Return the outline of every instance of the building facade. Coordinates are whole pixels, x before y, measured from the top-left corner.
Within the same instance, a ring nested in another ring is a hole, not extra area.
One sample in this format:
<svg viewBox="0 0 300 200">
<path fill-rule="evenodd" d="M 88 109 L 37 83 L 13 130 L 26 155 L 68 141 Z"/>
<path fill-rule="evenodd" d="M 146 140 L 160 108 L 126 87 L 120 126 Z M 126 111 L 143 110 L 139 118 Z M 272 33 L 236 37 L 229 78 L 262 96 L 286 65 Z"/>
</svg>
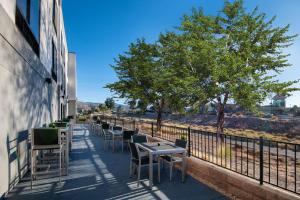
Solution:
<svg viewBox="0 0 300 200">
<path fill-rule="evenodd" d="M 71 88 L 70 84 L 74 84 L 72 90 L 72 97 L 71 102 L 76 108 L 76 57 L 71 55 L 71 61 L 74 65 L 69 65 L 69 57 L 62 10 L 62 4 L 61 0 L 0 0 L 0 128 L 0 197 L 15 185 L 23 175 L 27 172 L 29 164 L 29 158 L 28 154 L 29 146 L 28 133 L 31 128 L 41 126 L 46 123 L 65 118 L 71 113 L 73 118 L 76 114 L 68 109 L 68 88 Z M 67 69 L 72 66 L 72 70 Z"/>
<path fill-rule="evenodd" d="M 68 63 L 68 82 L 67 86 L 68 96 L 68 102 L 67 106 L 68 110 L 67 109 L 68 115 L 68 116 L 72 116 L 74 118 L 76 117 L 77 109 L 77 101 L 76 84 L 77 80 L 76 79 L 76 54 L 72 52 L 71 51 L 68 55 L 69 62 Z"/>
</svg>

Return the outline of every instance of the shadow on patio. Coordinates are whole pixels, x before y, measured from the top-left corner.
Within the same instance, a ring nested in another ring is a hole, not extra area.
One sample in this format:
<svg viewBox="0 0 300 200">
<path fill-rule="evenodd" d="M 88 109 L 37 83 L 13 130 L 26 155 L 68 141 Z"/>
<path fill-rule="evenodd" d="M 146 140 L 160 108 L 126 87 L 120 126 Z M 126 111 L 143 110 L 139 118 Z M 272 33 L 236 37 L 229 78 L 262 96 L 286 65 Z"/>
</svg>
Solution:
<svg viewBox="0 0 300 200">
<path fill-rule="evenodd" d="M 129 178 L 129 152 L 123 153 L 120 151 L 113 153 L 109 150 L 103 150 L 103 142 L 101 138 L 94 135 L 90 135 L 87 129 L 83 126 L 79 126 L 74 130 L 73 143 L 73 149 L 70 156 L 69 176 L 63 177 L 62 184 L 60 185 L 57 178 L 42 179 L 34 182 L 33 188 L 31 191 L 29 176 L 24 177 L 22 181 L 8 194 L 7 199 L 20 199 L 24 200 L 31 199 L 70 199 L 74 200 L 79 199 L 108 199 L 112 200 L 119 199 L 206 199 L 227 199 L 226 197 L 203 184 L 188 176 L 185 184 L 180 181 L 181 176 L 179 171 L 175 172 L 171 183 L 168 179 L 168 167 L 161 171 L 161 182 L 159 185 L 154 175 L 154 187 L 150 191 L 148 187 L 148 168 L 145 167 L 142 171 L 142 185 L 137 189 L 136 178 Z M 157 169 L 154 168 L 156 176 Z"/>
</svg>

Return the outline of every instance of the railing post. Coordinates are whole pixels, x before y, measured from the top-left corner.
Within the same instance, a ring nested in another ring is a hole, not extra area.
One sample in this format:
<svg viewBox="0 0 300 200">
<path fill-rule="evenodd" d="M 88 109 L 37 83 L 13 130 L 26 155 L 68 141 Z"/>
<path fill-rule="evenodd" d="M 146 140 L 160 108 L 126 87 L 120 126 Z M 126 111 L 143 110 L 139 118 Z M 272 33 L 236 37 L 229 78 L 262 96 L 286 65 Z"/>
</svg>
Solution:
<svg viewBox="0 0 300 200">
<path fill-rule="evenodd" d="M 114 120 L 114 124 L 116 127 L 116 120 L 117 120 L 115 116 Z"/>
<path fill-rule="evenodd" d="M 190 141 L 191 143 L 190 136 L 191 132 L 190 127 L 189 125 L 188 130 L 188 155 L 190 158 L 191 154 L 191 149 L 190 146 L 191 148 Z"/>
<path fill-rule="evenodd" d="M 263 153 L 263 148 L 264 142 L 263 137 L 260 137 L 259 141 L 260 141 L 259 143 L 260 147 L 259 149 L 260 153 L 259 151 L 260 157 L 260 163 L 259 161 L 260 165 L 259 163 L 260 173 L 259 179 L 261 186 L 263 183 L 263 178 L 264 174 L 263 170 L 264 168 Z"/>
<path fill-rule="evenodd" d="M 154 133 L 153 122 L 151 124 L 152 137 L 153 138 L 154 137 Z"/>
<path fill-rule="evenodd" d="M 133 130 L 135 130 L 135 120 L 133 120 Z"/>
</svg>

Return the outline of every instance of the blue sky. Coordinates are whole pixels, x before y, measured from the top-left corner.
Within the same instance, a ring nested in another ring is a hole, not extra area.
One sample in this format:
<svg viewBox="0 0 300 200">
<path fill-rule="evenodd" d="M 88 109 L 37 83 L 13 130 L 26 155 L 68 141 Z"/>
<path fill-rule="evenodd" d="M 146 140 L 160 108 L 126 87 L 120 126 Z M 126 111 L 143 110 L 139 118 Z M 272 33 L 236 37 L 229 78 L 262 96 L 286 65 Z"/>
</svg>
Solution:
<svg viewBox="0 0 300 200">
<path fill-rule="evenodd" d="M 111 83 L 117 80 L 114 72 L 110 66 L 117 55 L 127 50 L 129 43 L 134 41 L 138 38 L 144 37 L 149 42 L 155 41 L 160 33 L 165 31 L 174 29 L 175 26 L 179 25 L 182 15 L 191 13 L 192 7 L 203 7 L 207 14 L 215 14 L 223 7 L 224 0 L 87 0 L 83 2 L 76 0 L 63 0 L 63 10 L 69 50 L 77 53 L 77 87 L 78 100 L 83 101 L 102 102 L 108 97 L 113 96 L 108 90 L 103 88 L 107 83 Z M 300 0 L 245 0 L 245 6 L 247 10 L 252 10 L 255 6 L 259 6 L 259 10 L 266 13 L 270 17 L 277 14 L 276 25 L 282 26 L 287 24 L 291 25 L 290 34 L 300 34 Z M 293 66 L 287 69 L 280 77 L 282 81 L 300 79 L 300 35 L 292 46 L 285 51 L 291 54 L 289 61 Z M 292 97 L 288 98 L 287 105 L 300 105 L 300 92 L 296 92 Z M 296 87 L 300 87 L 299 83 Z"/>
</svg>

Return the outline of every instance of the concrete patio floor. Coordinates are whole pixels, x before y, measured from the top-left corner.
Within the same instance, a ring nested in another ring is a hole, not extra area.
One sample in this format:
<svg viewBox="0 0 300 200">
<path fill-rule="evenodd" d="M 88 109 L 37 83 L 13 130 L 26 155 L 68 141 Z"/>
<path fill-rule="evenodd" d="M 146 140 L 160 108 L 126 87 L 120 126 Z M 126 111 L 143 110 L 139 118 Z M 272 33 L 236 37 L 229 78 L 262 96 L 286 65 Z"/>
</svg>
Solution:
<svg viewBox="0 0 300 200">
<path fill-rule="evenodd" d="M 195 199 L 199 200 L 204 199 L 214 200 L 227 199 L 226 197 L 189 176 L 188 175 L 185 183 L 180 182 L 180 171 L 175 171 L 173 179 L 170 183 L 168 179 L 168 167 L 161 171 L 161 183 L 158 185 L 156 167 L 154 167 L 154 186 L 151 191 L 148 186 L 148 169 L 146 166 L 142 171 L 142 182 L 138 189 L 136 182 L 136 177 L 129 178 L 129 152 L 120 150 L 113 153 L 109 150 L 103 150 L 103 140 L 98 136 L 93 135 L 82 125 L 77 125 L 73 138 L 73 149 L 70 155 L 70 161 L 69 176 L 63 177 L 61 186 L 58 182 L 58 178 L 53 178 L 43 179 L 35 181 L 32 191 L 30 187 L 29 175 L 25 176 L 19 184 L 15 186 L 13 190 L 8 194 L 7 199 L 12 200 L 22 199 L 23 200 L 36 199 L 40 200 L 47 199 L 65 199 L 80 200 L 85 199 L 89 200 L 98 199 L 96 200 L 105 199 L 113 200 L 120 199 L 177 199 L 188 199 L 190 200 Z"/>
</svg>

